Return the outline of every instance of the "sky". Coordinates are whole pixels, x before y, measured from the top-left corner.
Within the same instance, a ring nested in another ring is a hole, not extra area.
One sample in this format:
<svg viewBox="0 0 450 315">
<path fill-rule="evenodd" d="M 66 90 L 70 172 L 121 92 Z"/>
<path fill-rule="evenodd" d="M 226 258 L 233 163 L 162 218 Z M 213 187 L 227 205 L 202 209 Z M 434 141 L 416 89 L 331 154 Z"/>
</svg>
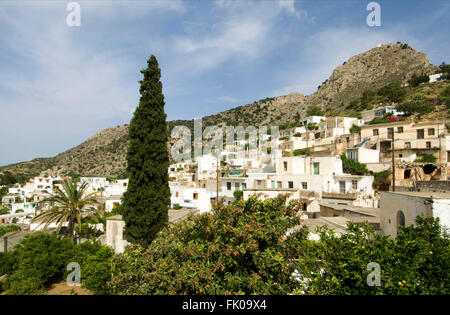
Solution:
<svg viewBox="0 0 450 315">
<path fill-rule="evenodd" d="M 66 19 L 71 12 L 66 6 L 72 1 L 0 0 L 0 166 L 41 157 L 51 157 L 81 143 L 103 129 L 128 123 L 139 101 L 139 81 L 142 77 L 140 70 L 146 67 L 146 61 L 152 54 L 157 57 L 161 70 L 167 120 L 198 118 L 250 103 L 260 99 L 298 92 L 306 95 L 314 93 L 319 85 L 331 75 L 333 69 L 354 55 L 379 45 L 399 41 L 427 54 L 431 64 L 450 63 L 450 18 L 450 1 L 444 0 L 427 1 L 399 0 L 380 1 L 381 25 L 371 27 L 367 23 L 369 1 L 336 0 L 259 0 L 255 1 L 237 0 L 165 0 L 108 1 L 104 0 L 78 1 L 80 11 L 80 26 L 69 26 Z"/>
</svg>

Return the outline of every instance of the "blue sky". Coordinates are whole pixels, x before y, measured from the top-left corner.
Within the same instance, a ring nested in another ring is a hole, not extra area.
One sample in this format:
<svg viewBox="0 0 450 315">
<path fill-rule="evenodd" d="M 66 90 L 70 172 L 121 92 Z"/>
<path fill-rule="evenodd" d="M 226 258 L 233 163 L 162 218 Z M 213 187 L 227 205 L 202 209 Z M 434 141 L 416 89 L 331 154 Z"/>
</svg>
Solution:
<svg viewBox="0 0 450 315">
<path fill-rule="evenodd" d="M 381 6 L 381 27 L 369 27 L 366 23 L 368 1 L 350 1 L 318 0 L 314 1 L 286 0 L 233 1 L 227 0 L 211 1 L 205 0 L 77 1 L 81 8 L 81 27 L 69 27 L 66 23 L 68 1 L 4 1 L 0 2 L 0 86 L 1 134 L 0 165 L 55 155 L 79 144 L 102 129 L 128 123 L 139 100 L 140 70 L 145 67 L 147 58 L 154 53 L 160 64 L 168 119 L 191 119 L 219 112 L 264 98 L 296 92 L 311 94 L 332 73 L 333 69 L 354 55 L 375 47 L 378 43 L 407 42 L 415 49 L 427 53 L 431 63 L 450 62 L 449 28 L 450 2 L 445 0 L 429 1 L 377 1 Z"/>
</svg>

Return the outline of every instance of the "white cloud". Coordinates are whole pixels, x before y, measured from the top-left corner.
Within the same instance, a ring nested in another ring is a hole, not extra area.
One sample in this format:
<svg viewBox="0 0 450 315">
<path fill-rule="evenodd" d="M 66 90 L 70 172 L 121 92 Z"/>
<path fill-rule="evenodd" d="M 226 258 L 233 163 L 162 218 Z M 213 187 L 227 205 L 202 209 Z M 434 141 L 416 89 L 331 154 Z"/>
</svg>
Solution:
<svg viewBox="0 0 450 315">
<path fill-rule="evenodd" d="M 308 16 L 306 11 L 304 10 L 297 9 L 295 6 L 295 0 L 279 0 L 278 3 L 279 7 L 284 11 L 291 15 L 293 15 L 300 19 L 306 19 Z"/>
</svg>

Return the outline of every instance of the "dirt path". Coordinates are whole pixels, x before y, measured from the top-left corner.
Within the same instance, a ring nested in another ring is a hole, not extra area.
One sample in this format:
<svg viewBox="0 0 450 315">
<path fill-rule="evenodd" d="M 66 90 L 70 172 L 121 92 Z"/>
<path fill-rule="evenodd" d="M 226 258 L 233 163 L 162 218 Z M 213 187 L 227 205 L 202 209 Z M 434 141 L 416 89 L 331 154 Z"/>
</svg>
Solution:
<svg viewBox="0 0 450 315">
<path fill-rule="evenodd" d="M 50 289 L 44 294 L 49 295 L 93 295 L 91 294 L 93 293 L 86 289 L 79 286 L 70 286 L 64 281 L 52 285 Z"/>
</svg>

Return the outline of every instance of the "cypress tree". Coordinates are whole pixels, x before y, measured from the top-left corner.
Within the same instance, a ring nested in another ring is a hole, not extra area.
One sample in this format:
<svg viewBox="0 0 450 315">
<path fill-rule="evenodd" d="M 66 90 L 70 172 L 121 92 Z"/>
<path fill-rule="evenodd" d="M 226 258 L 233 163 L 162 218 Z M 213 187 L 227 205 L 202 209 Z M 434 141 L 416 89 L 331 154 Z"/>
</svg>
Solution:
<svg viewBox="0 0 450 315">
<path fill-rule="evenodd" d="M 129 143 L 127 155 L 129 181 L 128 188 L 123 197 L 122 215 L 126 224 L 125 228 L 128 241 L 148 246 L 168 221 L 168 208 L 170 204 L 170 191 L 168 183 L 168 175 L 169 159 L 167 145 L 167 136 L 166 115 L 164 111 L 164 97 L 160 80 L 160 69 L 156 58 L 152 55 L 147 61 L 148 67 L 140 72 L 145 76 L 140 82 L 140 100 L 129 126 Z"/>
</svg>

